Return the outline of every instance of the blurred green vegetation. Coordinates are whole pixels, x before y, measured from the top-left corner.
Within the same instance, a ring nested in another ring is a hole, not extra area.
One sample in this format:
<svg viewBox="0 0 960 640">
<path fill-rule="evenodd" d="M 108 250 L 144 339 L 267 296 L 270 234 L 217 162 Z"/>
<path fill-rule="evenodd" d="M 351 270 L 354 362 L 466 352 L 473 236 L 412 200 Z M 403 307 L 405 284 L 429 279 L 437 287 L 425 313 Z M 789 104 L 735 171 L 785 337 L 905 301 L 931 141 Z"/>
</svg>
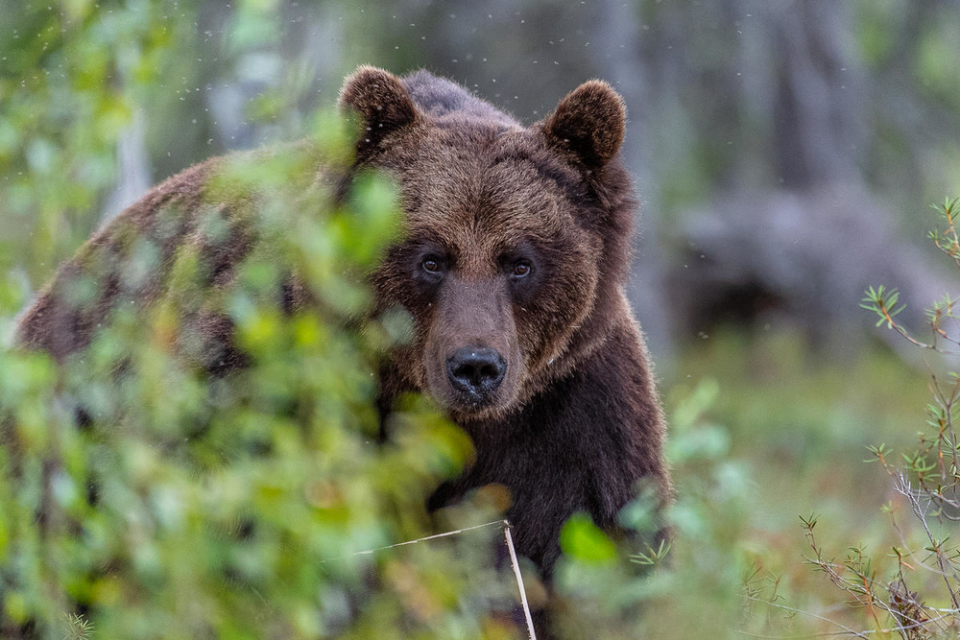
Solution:
<svg viewBox="0 0 960 640">
<path fill-rule="evenodd" d="M 5 352 L 0 355 L 0 400 L 3 447 L 0 451 L 0 632 L 12 638 L 28 623 L 40 637 L 61 638 L 73 624 L 65 615 L 78 610 L 97 638 L 142 638 L 366 637 L 475 637 L 492 625 L 484 637 L 506 637 L 509 628 L 490 619 L 486 599 L 472 605 L 465 595 L 495 596 L 482 579 L 491 563 L 481 544 L 434 545 L 418 554 L 359 555 L 355 554 L 427 534 L 426 497 L 439 481 L 459 472 L 473 453 L 469 439 L 414 398 L 393 417 L 401 435 L 387 446 L 377 446 L 380 419 L 375 407 L 377 355 L 406 334 L 403 318 L 393 314 L 361 322 L 371 302 L 359 277 L 373 265 L 396 229 L 396 198 L 391 184 L 370 178 L 359 183 L 347 209 L 334 206 L 323 189 L 313 189 L 317 157 L 304 146 L 283 148 L 277 155 L 241 157 L 223 166 L 207 193 L 246 221 L 258 241 L 229 286 L 212 285 L 199 252 L 184 244 L 167 271 L 144 276 L 166 278 L 167 291 L 144 310 L 136 298 L 137 282 L 117 299 L 109 320 L 90 346 L 57 367 L 45 355 Z M 226 313 L 251 364 L 224 377 L 212 376 L 190 355 L 203 334 L 190 334 L 189 318 L 198 310 Z M 157 258 L 147 235 L 129 244 L 120 263 L 89 261 L 93 285 L 107 280 L 97 265 L 130 273 Z M 311 313 L 284 314 L 280 293 L 285 274 L 296 272 L 318 305 Z M 226 242 L 223 228 L 207 224 L 209 242 Z M 175 201 L 157 214 L 161 219 L 184 214 Z M 383 588 L 365 584 L 382 574 Z"/>
</svg>

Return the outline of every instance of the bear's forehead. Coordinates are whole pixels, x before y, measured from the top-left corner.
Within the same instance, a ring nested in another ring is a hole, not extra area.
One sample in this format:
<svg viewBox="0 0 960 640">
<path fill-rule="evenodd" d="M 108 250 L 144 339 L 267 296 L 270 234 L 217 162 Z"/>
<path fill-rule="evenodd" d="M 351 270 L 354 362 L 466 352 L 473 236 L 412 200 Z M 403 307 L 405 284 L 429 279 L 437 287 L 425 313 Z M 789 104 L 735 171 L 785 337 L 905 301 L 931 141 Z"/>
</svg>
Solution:
<svg viewBox="0 0 960 640">
<path fill-rule="evenodd" d="M 559 157 L 545 148 L 530 131 L 489 127 L 465 128 L 451 130 L 443 129 L 427 134 L 414 149 L 408 149 L 400 170 L 400 179 L 408 211 L 408 224 L 411 230 L 424 230 L 465 239 L 471 235 L 500 238 L 516 235 L 552 235 L 571 225 L 584 189 L 577 173 Z"/>
</svg>

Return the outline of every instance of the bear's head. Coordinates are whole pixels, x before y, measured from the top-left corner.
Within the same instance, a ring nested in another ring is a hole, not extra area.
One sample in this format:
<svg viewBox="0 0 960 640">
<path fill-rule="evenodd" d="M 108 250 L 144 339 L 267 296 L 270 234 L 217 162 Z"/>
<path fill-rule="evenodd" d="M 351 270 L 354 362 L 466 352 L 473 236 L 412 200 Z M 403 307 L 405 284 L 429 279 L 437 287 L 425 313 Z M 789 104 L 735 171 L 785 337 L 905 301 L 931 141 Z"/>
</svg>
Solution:
<svg viewBox="0 0 960 640">
<path fill-rule="evenodd" d="M 398 179 L 406 212 L 403 237 L 389 251 L 373 278 L 380 308 L 400 305 L 412 314 L 416 331 L 411 343 L 390 356 L 398 386 L 427 393 L 461 421 L 506 415 L 546 385 L 571 372 L 577 359 L 587 355 L 608 329 L 626 277 L 634 203 L 628 179 L 617 158 L 627 121 L 622 99 L 607 83 L 588 81 L 564 98 L 552 115 L 527 128 L 456 85 L 422 72 L 402 79 L 380 69 L 362 67 L 346 81 L 341 93 L 341 107 L 358 115 L 361 124 L 356 166 L 383 169 Z"/>
</svg>

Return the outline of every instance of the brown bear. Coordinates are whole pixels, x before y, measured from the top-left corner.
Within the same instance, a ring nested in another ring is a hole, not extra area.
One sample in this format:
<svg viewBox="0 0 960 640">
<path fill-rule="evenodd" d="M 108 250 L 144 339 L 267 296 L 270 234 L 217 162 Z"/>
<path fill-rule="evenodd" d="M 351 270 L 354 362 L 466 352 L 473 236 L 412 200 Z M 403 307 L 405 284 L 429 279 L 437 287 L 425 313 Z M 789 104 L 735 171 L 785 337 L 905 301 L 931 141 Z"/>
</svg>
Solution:
<svg viewBox="0 0 960 640">
<path fill-rule="evenodd" d="M 583 512 L 616 537 L 625 532 L 617 516 L 644 482 L 654 488 L 662 505 L 672 492 L 662 453 L 665 424 L 644 339 L 625 296 L 637 203 L 618 153 L 624 137 L 626 116 L 622 99 L 607 83 L 590 80 L 565 97 L 551 115 L 527 128 L 458 85 L 422 71 L 400 78 L 378 68 L 362 67 L 346 80 L 340 95 L 340 107 L 359 116 L 362 123 L 351 174 L 370 167 L 388 172 L 400 183 L 406 227 L 371 278 L 378 308 L 404 307 L 414 319 L 414 339 L 385 358 L 380 381 L 380 403 L 386 412 L 399 393 L 422 392 L 434 399 L 474 440 L 477 459 L 461 477 L 440 487 L 430 499 L 431 510 L 446 506 L 478 487 L 494 483 L 508 488 L 512 501 L 508 511 L 518 553 L 532 559 L 548 579 L 560 553 L 559 530 L 572 513 Z M 45 349 L 62 358 L 86 344 L 110 301 L 109 293 L 81 312 L 60 301 L 78 267 L 76 261 L 67 264 L 19 323 L 19 343 Z M 157 187 L 89 242 L 82 255 L 109 244 L 119 229 L 155 227 L 154 212 L 174 200 L 186 211 L 198 207 L 210 165 L 198 165 Z M 210 248 L 208 257 L 226 278 L 249 244 L 241 232 L 229 249 Z M 170 233 L 163 251 L 190 238 L 189 227 Z M 243 357 L 226 348 L 216 358 L 224 367 Z M 210 332 L 228 334 L 230 329 L 213 322 Z"/>
</svg>

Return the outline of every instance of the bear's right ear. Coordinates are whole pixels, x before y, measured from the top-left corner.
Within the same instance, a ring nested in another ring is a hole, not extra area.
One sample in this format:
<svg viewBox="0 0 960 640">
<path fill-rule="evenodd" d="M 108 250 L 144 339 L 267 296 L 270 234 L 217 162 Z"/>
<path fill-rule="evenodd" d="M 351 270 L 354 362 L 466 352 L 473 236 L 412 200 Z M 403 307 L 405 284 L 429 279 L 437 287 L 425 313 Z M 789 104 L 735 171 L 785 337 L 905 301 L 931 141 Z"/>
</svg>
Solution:
<svg viewBox="0 0 960 640">
<path fill-rule="evenodd" d="M 388 134 L 418 122 L 421 118 L 405 88 L 397 77 L 382 69 L 364 65 L 346 79 L 339 95 L 339 105 L 342 112 L 357 114 L 362 122 L 357 145 L 358 156 L 363 157 L 376 149 Z"/>
</svg>

